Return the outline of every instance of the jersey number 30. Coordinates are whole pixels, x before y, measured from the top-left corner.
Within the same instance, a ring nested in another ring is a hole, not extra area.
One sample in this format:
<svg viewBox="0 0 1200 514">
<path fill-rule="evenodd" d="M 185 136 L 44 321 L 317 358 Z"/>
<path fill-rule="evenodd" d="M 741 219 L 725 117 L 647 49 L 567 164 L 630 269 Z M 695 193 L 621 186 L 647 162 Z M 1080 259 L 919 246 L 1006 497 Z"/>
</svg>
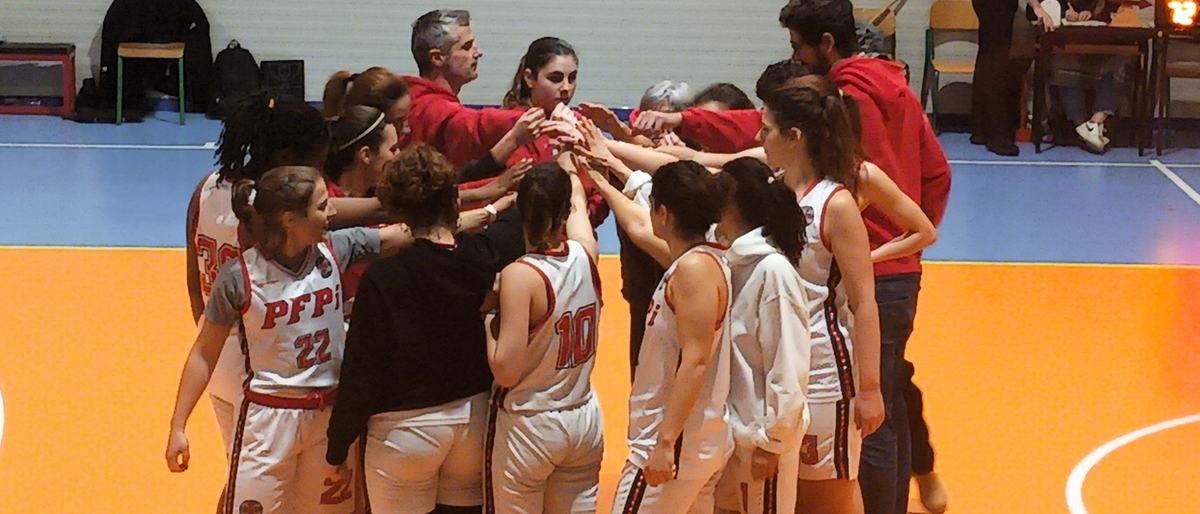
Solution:
<svg viewBox="0 0 1200 514">
<path fill-rule="evenodd" d="M 574 312 L 568 312 L 563 314 L 556 323 L 555 328 L 556 333 L 560 338 L 560 347 L 556 369 L 566 369 L 573 368 L 587 362 L 594 356 L 596 348 L 597 326 L 597 305 L 593 303 Z"/>
</svg>

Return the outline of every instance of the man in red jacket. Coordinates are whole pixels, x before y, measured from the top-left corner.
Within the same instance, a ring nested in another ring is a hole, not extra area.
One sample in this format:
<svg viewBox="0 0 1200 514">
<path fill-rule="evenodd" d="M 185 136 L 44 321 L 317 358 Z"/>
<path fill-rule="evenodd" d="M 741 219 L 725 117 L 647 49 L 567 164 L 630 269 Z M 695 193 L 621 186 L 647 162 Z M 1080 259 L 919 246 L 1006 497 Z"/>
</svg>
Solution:
<svg viewBox="0 0 1200 514">
<path fill-rule="evenodd" d="M 862 144 L 870 160 L 878 165 L 916 202 L 935 225 L 941 223 L 950 189 L 950 166 L 915 93 L 908 86 L 901 67 L 889 61 L 854 56 L 859 52 L 851 0 L 792 0 L 781 10 L 780 22 L 789 31 L 794 60 L 802 61 L 812 72 L 825 74 L 860 105 L 863 130 Z M 881 380 L 887 416 L 884 426 L 864 440 L 860 473 L 860 481 L 866 514 L 907 514 L 908 486 L 912 472 L 910 431 L 905 393 L 911 379 L 911 364 L 904 360 L 905 347 L 913 328 L 921 274 L 919 254 L 875 264 L 876 292 L 881 324 Z M 873 248 L 902 234 L 904 230 L 873 205 L 863 212 Z"/>
<path fill-rule="evenodd" d="M 428 143 L 446 156 L 458 169 L 481 157 L 500 141 L 522 115 L 521 111 L 489 108 L 474 109 L 463 106 L 458 97 L 461 88 L 478 77 L 477 64 L 483 53 L 470 28 L 470 13 L 463 10 L 435 10 L 423 15 L 413 23 L 411 48 L 421 76 L 402 76 L 409 88 L 412 100 L 412 108 L 408 118 L 410 132 L 402 137 L 400 144 L 405 146 L 419 142 Z"/>
</svg>

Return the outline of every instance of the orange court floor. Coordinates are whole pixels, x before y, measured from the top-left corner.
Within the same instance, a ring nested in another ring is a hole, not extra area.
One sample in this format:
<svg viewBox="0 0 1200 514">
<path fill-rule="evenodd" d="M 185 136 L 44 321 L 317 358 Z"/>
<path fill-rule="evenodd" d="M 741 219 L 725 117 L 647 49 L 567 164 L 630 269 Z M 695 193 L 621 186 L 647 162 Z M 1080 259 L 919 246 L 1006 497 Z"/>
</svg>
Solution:
<svg viewBox="0 0 1200 514">
<path fill-rule="evenodd" d="M 949 488 L 951 513 L 1067 513 L 1068 477 L 1091 452 L 1132 431 L 1200 412 L 1200 394 L 1200 267 L 1162 266 L 1031 265 L 927 263 L 915 331 L 908 347 L 923 391 L 937 457 L 937 470 Z M 196 331 L 188 308 L 182 250 L 0 248 L 0 326 L 5 328 L 1 365 L 0 513 L 211 513 L 226 476 L 226 464 L 207 397 L 200 402 L 187 429 L 192 446 L 192 467 L 184 474 L 169 473 L 163 456 L 178 379 Z M 1184 423 L 1109 449 L 1077 483 L 1082 503 L 1090 513 L 1200 512 L 1200 424 Z M 626 449 L 624 442 L 629 384 L 627 359 L 628 313 L 620 294 L 619 262 L 606 256 L 600 264 L 605 296 L 598 361 L 593 380 L 604 407 L 606 443 L 600 512 L 608 512 Z"/>
</svg>

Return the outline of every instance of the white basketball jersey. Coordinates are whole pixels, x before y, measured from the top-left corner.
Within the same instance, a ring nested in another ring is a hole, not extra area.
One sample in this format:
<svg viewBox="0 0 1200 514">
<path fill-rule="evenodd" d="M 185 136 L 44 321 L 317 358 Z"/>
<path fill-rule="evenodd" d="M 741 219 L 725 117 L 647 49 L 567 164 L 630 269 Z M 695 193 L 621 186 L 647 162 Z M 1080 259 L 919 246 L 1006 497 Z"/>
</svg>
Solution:
<svg viewBox="0 0 1200 514">
<path fill-rule="evenodd" d="M 232 210 L 232 183 L 218 179 L 218 173 L 214 172 L 208 176 L 200 190 L 194 240 L 203 299 L 207 303 L 218 271 L 229 261 L 237 258 L 241 252 L 238 237 L 239 222 Z M 245 377 L 244 365 L 240 350 L 239 328 L 235 324 L 227 338 L 209 384 L 208 391 L 214 396 L 234 405 L 239 403 Z"/>
<path fill-rule="evenodd" d="M 804 234 L 805 244 L 801 255 L 799 271 L 808 295 L 808 308 L 812 348 L 808 398 L 811 402 L 826 402 L 852 398 L 855 394 L 854 374 L 852 365 L 853 345 L 850 337 L 853 320 L 840 270 L 825 236 L 825 214 L 830 200 L 836 192 L 845 189 L 841 184 L 828 180 L 823 180 L 812 185 L 799 199 L 799 204 L 807 222 Z"/>
<path fill-rule="evenodd" d="M 547 313 L 530 331 L 530 337 L 526 352 L 527 367 L 519 381 L 505 396 L 505 408 L 519 412 L 537 412 L 568 409 L 587 403 L 593 395 L 589 379 L 594 366 L 601 299 L 598 273 L 584 248 L 576 241 L 568 241 L 565 250 L 559 253 L 526 255 L 515 262 L 534 268 L 544 281 L 549 300 Z"/>
<path fill-rule="evenodd" d="M 667 286 L 680 260 L 691 253 L 703 253 L 719 263 L 730 295 L 725 312 L 714 335 L 714 354 L 704 377 L 702 387 L 680 438 L 676 457 L 679 462 L 678 473 L 680 478 L 689 477 L 689 469 L 711 473 L 711 466 L 704 466 L 705 461 L 723 463 L 732 447 L 732 438 L 726 416 L 726 405 L 730 384 L 730 365 L 731 353 L 729 311 L 732 301 L 730 270 L 720 249 L 706 243 L 692 248 L 672 264 L 656 288 L 649 309 L 630 400 L 628 443 L 631 449 L 630 462 L 643 469 L 646 458 L 655 445 L 668 402 L 672 394 L 682 354 L 677 328 L 677 317 L 666 295 Z"/>
<path fill-rule="evenodd" d="M 303 397 L 314 389 L 332 388 L 338 384 L 345 342 L 345 329 L 342 308 L 341 279 L 340 265 L 329 242 L 320 242 L 309 254 L 299 273 L 295 274 L 266 257 L 257 247 L 246 250 L 242 256 L 243 277 L 246 281 L 247 303 L 242 314 L 244 330 L 243 350 L 246 354 L 244 362 L 251 376 L 249 388 L 256 392 L 285 397 Z"/>
</svg>

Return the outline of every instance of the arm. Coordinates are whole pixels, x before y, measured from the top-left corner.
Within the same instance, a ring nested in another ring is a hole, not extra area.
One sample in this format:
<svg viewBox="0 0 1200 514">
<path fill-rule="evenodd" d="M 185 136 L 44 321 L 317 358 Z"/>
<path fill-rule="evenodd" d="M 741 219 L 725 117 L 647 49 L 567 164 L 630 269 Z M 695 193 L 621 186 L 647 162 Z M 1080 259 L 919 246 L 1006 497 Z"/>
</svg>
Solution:
<svg viewBox="0 0 1200 514">
<path fill-rule="evenodd" d="M 889 217 L 901 225 L 907 231 L 904 235 L 882 245 L 871 252 L 872 262 L 883 262 L 916 253 L 936 242 L 937 232 L 933 224 L 916 203 L 910 198 L 880 169 L 872 163 L 865 162 L 860 169 L 860 194 L 867 205 L 872 204 L 877 206 Z"/>
<path fill-rule="evenodd" d="M 377 198 L 358 198 L 341 197 L 328 199 L 336 210 L 336 214 L 329 219 L 330 228 L 334 229 L 358 226 L 364 226 L 388 223 L 392 221 L 389 215 Z"/>
<path fill-rule="evenodd" d="M 921 141 L 921 192 L 920 205 L 922 210 L 935 227 L 940 225 L 943 218 L 948 201 L 951 184 L 951 169 L 942 147 L 927 119 L 924 123 Z"/>
<path fill-rule="evenodd" d="M 500 274 L 500 301 L 499 334 L 495 335 L 491 329 L 487 330 L 487 339 L 489 363 L 496 381 L 502 387 L 513 387 L 518 383 L 525 368 L 525 350 L 529 343 L 530 321 L 533 317 L 534 301 L 534 294 L 545 294 L 542 278 L 531 268 L 518 262 L 508 265 Z M 485 324 L 490 327 L 494 325 L 494 320 L 488 319 Z"/>
<path fill-rule="evenodd" d="M 620 142 L 607 142 L 608 150 L 628 168 L 643 170 L 652 175 L 662 166 L 678 161 L 680 158 L 657 150 Z M 620 173 L 617 175 L 625 175 L 621 178 L 626 181 L 629 175 Z"/>
<path fill-rule="evenodd" d="M 597 262 L 599 253 L 596 237 L 589 219 L 588 202 L 587 196 L 577 171 L 571 173 L 572 190 L 571 203 L 571 212 L 566 222 L 566 231 L 568 239 L 578 242 L 585 250 L 593 263 Z"/>
<path fill-rule="evenodd" d="M 656 443 L 647 459 L 644 470 L 647 483 L 653 487 L 674 479 L 675 446 L 694 407 L 708 367 L 712 362 L 720 343 L 714 339 L 714 332 L 724 321 L 729 294 L 724 279 L 724 274 L 713 260 L 705 256 L 692 254 L 678 264 L 666 292 L 674 308 L 678 321 L 677 335 L 681 348 L 681 356 L 671 396 L 665 408 Z"/>
<path fill-rule="evenodd" d="M 545 118 L 545 113 L 543 109 L 535 107 L 527 110 L 521 114 L 513 126 L 489 152 L 493 159 L 499 163 L 506 163 L 519 148 L 536 140 L 535 131 Z"/>
<path fill-rule="evenodd" d="M 765 414 L 753 424 L 755 446 L 770 453 L 781 454 L 789 441 L 794 441 L 804 430 L 803 419 L 811 355 L 811 346 L 802 286 L 798 275 L 793 268 L 772 273 L 767 279 L 773 290 L 769 301 L 761 302 L 758 312 L 758 338 L 764 362 L 767 366 L 764 384 Z"/>
<path fill-rule="evenodd" d="M 457 231 L 464 233 L 477 233 L 486 227 L 497 219 L 485 206 L 478 208 L 459 212 L 457 224 Z M 515 202 L 515 193 L 502 197 L 491 204 L 492 208 L 498 213 L 503 212 L 510 208 Z"/>
<path fill-rule="evenodd" d="M 226 339 L 230 332 L 231 326 L 218 325 L 202 317 L 200 332 L 189 354 L 181 377 L 171 424 L 166 459 L 171 472 L 181 472 L 187 470 L 190 457 L 189 446 L 185 431 L 187 421 L 208 384 Z"/>
<path fill-rule="evenodd" d="M 681 136 L 693 139 L 709 150 L 722 153 L 736 153 L 759 145 L 756 138 L 761 126 L 762 115 L 760 111 L 751 109 L 712 111 L 696 108 L 690 108 L 682 113 Z"/>
<path fill-rule="evenodd" d="M 674 260 L 666 242 L 654 235 L 649 212 L 624 195 L 618 190 L 601 174 L 595 171 L 589 170 L 593 181 L 616 217 L 618 223 L 636 245 L 653 258 L 663 267 L 668 267 Z"/>
<path fill-rule="evenodd" d="M 198 185 L 187 207 L 186 220 L 186 278 L 191 308 L 194 320 L 198 325 L 204 309 L 204 303 L 197 251 L 195 244 L 199 203 L 201 191 L 206 181 L 202 180 Z"/>
<path fill-rule="evenodd" d="M 460 190 L 460 200 L 463 205 L 468 205 L 479 202 L 493 201 L 507 194 L 523 177 L 533 166 L 532 160 L 523 159 L 501 173 L 496 179 L 478 187 L 468 187 Z"/>
<path fill-rule="evenodd" d="M 830 201 L 826 213 L 826 235 L 833 254 L 842 271 L 850 308 L 854 314 L 852 337 L 854 343 L 855 365 L 859 371 L 860 382 L 857 389 L 856 421 L 864 437 L 872 433 L 882 424 L 885 414 L 881 392 L 880 377 L 880 330 L 878 309 L 875 299 L 873 266 L 870 260 L 868 239 L 865 226 L 854 199 L 848 191 L 838 191 Z"/>
<path fill-rule="evenodd" d="M 580 112 L 595 123 L 602 130 L 610 134 L 618 141 L 650 148 L 655 146 L 653 141 L 646 136 L 634 134 L 633 130 L 627 124 L 623 123 L 615 113 L 603 105 L 583 102 L 579 105 Z"/>
<path fill-rule="evenodd" d="M 395 325 L 387 306 L 391 303 L 384 295 L 369 268 L 360 282 L 355 299 L 355 307 L 352 311 L 350 329 L 347 334 L 339 383 L 338 400 L 334 406 L 327 431 L 328 441 L 326 462 L 336 466 L 345 463 L 350 445 L 365 429 L 369 418 L 373 413 L 372 399 L 382 388 L 382 378 L 387 376 L 388 365 L 385 348 L 394 343 Z"/>
<path fill-rule="evenodd" d="M 520 111 L 490 108 L 474 109 L 459 105 L 457 110 L 446 120 L 442 126 L 438 140 L 442 143 L 439 149 L 449 158 L 460 165 L 482 156 L 502 141 L 524 113 Z M 497 159 L 498 163 L 506 160 Z"/>
</svg>

